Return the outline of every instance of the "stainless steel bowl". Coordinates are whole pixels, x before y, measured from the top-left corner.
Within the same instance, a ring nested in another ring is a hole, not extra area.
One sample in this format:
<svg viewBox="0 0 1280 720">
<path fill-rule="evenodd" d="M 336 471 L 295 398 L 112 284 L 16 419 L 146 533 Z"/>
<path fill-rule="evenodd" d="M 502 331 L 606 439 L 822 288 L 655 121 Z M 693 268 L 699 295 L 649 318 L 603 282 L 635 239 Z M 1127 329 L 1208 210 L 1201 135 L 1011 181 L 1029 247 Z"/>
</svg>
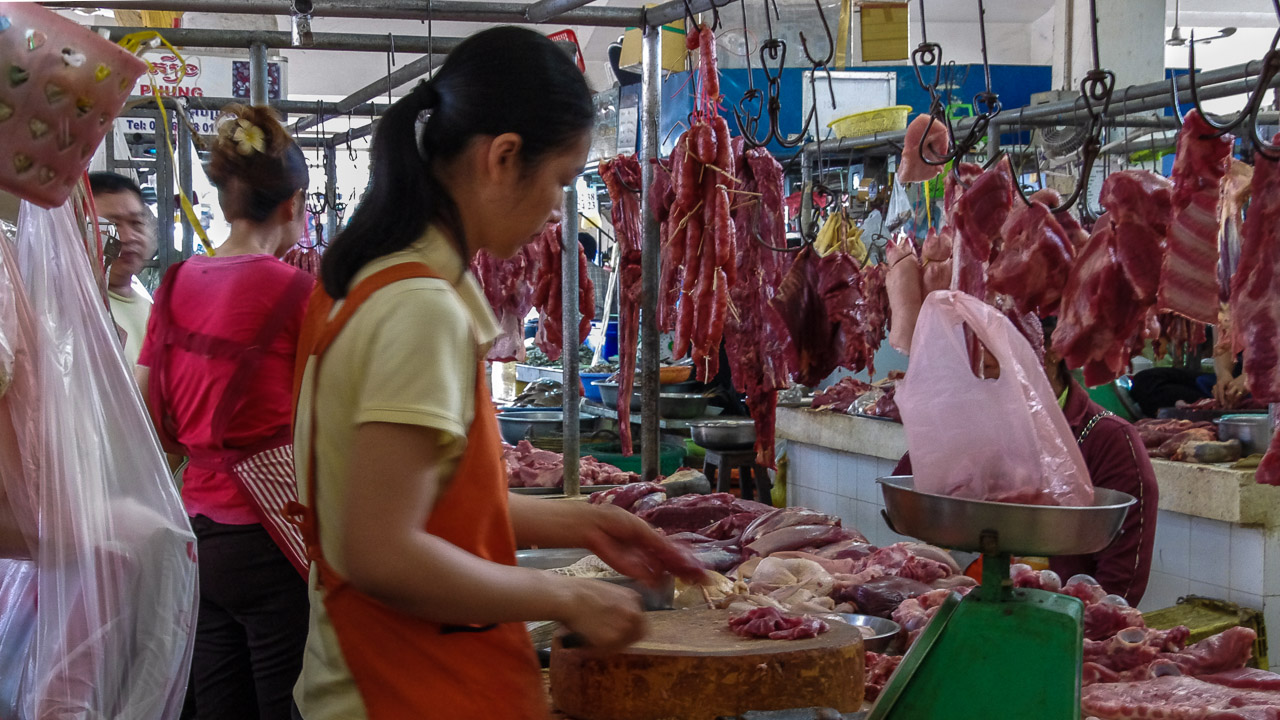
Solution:
<svg viewBox="0 0 1280 720">
<path fill-rule="evenodd" d="M 563 548 L 548 548 L 516 551 L 517 566 L 545 570 L 566 567 L 591 554 L 586 549 Z M 635 590 L 641 595 L 646 611 L 668 610 L 673 607 L 675 592 L 675 584 L 674 577 L 668 575 L 660 588 L 656 589 L 647 587 L 638 581 L 625 576 L 599 578 L 600 580 Z"/>
<path fill-rule="evenodd" d="M 691 419 L 703 417 L 706 413 L 709 399 L 699 393 L 686 393 L 664 392 L 659 395 L 659 413 L 661 417 L 669 419 Z"/>
<path fill-rule="evenodd" d="M 563 432 L 563 412 L 559 410 L 505 412 L 498 415 L 501 436 L 504 441 L 511 445 L 517 445 L 521 440 L 560 436 Z M 583 416 L 580 420 L 580 427 L 589 430 L 595 419 Z"/>
<path fill-rule="evenodd" d="M 619 388 L 618 383 L 606 381 L 595 381 L 592 384 L 599 388 L 601 397 L 602 404 L 611 409 L 617 409 Z"/>
<path fill-rule="evenodd" d="M 666 384 L 660 386 L 660 396 L 685 394 L 702 396 L 698 390 L 699 386 L 695 381 L 687 381 L 682 383 Z M 642 403 L 642 385 L 637 381 L 633 387 L 631 406 L 632 412 L 637 413 L 641 411 Z M 676 416 L 664 414 L 661 410 L 661 416 L 675 419 Z"/>
<path fill-rule="evenodd" d="M 874 633 L 868 637 L 864 632 L 864 649 L 873 652 L 883 652 L 890 644 L 902 628 L 899 624 L 891 620 L 868 615 L 839 613 L 837 615 L 847 623 L 854 626 L 868 628 Z"/>
<path fill-rule="evenodd" d="M 897 476 L 878 479 L 885 502 L 885 517 L 894 531 L 940 547 L 966 551 L 982 551 L 980 536 L 987 530 L 997 531 L 1000 552 L 1029 556 L 1047 556 L 1089 554 L 1105 549 L 1119 531 L 1129 508 L 1137 501 L 1128 494 L 1103 488 L 1095 488 L 1094 505 L 1089 507 L 1069 507 L 1028 505 L 982 501 L 930 494 L 914 490 L 914 476 Z"/>
<path fill-rule="evenodd" d="M 747 419 L 721 419 L 690 423 L 691 437 L 697 445 L 710 450 L 741 450 L 753 448 L 756 438 L 756 431 L 754 421 Z"/>
<path fill-rule="evenodd" d="M 1265 454 L 1269 448 L 1273 433 L 1269 416 L 1265 414 L 1239 414 L 1223 416 L 1218 422 L 1218 435 L 1220 440 L 1237 439 L 1242 443 L 1244 455 Z"/>
</svg>

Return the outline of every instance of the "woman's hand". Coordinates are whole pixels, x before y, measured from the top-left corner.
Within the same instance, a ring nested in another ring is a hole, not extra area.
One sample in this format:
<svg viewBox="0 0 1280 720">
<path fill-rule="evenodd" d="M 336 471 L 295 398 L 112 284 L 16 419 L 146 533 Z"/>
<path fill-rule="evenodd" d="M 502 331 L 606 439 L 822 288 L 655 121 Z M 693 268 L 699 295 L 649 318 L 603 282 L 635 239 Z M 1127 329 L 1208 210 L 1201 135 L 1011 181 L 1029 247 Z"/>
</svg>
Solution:
<svg viewBox="0 0 1280 720">
<path fill-rule="evenodd" d="M 1225 409 L 1232 409 L 1238 406 L 1243 399 L 1249 392 L 1246 375 L 1242 374 L 1238 377 L 1228 379 L 1220 377 L 1213 390 L 1215 400 Z"/>
<path fill-rule="evenodd" d="M 705 576 L 704 569 L 684 547 L 667 539 L 638 517 L 614 505 L 590 506 L 593 510 L 585 537 L 585 546 L 617 571 L 655 587 L 660 583 L 667 572 L 690 581 L 699 583 Z"/>
<path fill-rule="evenodd" d="M 635 591 L 603 581 L 577 578 L 566 578 L 567 598 L 561 605 L 562 613 L 556 619 L 570 630 L 582 636 L 591 649 L 604 653 L 619 651 L 643 638 L 646 630 L 646 622 L 641 598 Z"/>
</svg>

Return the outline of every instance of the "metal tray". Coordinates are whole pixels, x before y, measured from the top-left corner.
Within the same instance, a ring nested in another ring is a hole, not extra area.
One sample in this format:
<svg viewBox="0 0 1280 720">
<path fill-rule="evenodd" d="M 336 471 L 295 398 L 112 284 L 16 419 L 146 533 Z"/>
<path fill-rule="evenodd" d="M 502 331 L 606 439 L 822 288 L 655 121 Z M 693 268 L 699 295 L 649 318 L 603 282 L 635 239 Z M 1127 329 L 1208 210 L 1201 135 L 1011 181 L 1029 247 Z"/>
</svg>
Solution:
<svg viewBox="0 0 1280 720">
<path fill-rule="evenodd" d="M 517 494 L 541 496 L 544 495 L 556 495 L 563 494 L 562 488 L 558 487 L 510 487 L 509 491 Z"/>
<path fill-rule="evenodd" d="M 845 622 L 851 625 L 871 628 L 875 633 L 872 637 L 864 637 L 864 649 L 873 652 L 883 652 L 890 644 L 902 628 L 899 624 L 891 620 L 873 616 L 859 614 L 837 613 Z"/>
<path fill-rule="evenodd" d="M 940 547 L 973 552 L 983 551 L 980 540 L 983 531 L 993 530 L 998 533 L 999 550 L 1004 553 L 1033 556 L 1050 556 L 1094 553 L 1105 549 L 1119 532 L 1129 507 L 1137 502 L 1128 494 L 1103 488 L 1095 488 L 1094 506 L 1072 507 L 1028 505 L 972 500 L 924 493 L 913 490 L 914 476 L 895 476 L 878 479 L 885 502 L 884 516 L 893 532 L 910 536 Z"/>
</svg>

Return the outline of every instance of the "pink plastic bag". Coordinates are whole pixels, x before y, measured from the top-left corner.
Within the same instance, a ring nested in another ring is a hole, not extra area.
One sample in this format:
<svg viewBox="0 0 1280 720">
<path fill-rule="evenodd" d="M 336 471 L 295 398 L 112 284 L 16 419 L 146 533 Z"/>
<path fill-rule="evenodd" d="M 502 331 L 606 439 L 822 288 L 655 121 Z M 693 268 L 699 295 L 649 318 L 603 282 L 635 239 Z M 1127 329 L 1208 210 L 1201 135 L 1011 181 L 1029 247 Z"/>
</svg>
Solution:
<svg viewBox="0 0 1280 720">
<path fill-rule="evenodd" d="M 1042 505 L 1091 506 L 1094 493 L 1085 462 L 1040 363 L 1026 339 L 998 310 L 970 295 L 953 291 L 936 291 L 925 299 L 913 336 L 911 363 L 906 378 L 899 383 L 896 399 L 902 415 L 915 477 L 915 488 L 923 492 L 990 501 Z M 1001 365 L 999 379 L 980 379 L 971 371 L 964 330 L 966 325 Z"/>
</svg>

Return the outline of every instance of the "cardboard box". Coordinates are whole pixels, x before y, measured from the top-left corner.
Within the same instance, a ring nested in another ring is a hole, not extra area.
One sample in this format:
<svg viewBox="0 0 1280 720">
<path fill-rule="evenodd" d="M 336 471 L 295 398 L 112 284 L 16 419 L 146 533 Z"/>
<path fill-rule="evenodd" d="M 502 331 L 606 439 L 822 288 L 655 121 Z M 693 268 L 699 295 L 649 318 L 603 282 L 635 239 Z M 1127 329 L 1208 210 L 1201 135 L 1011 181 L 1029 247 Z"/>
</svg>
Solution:
<svg viewBox="0 0 1280 720">
<path fill-rule="evenodd" d="M 663 26 L 660 41 L 663 70 L 670 72 L 681 72 L 685 70 L 687 57 L 685 21 L 682 19 Z M 642 38 L 640 28 L 628 28 L 624 35 L 619 63 L 620 69 L 636 69 L 641 65 Z"/>
<path fill-rule="evenodd" d="M 892 61 L 908 59 L 910 51 L 909 42 L 909 11 L 907 2 L 863 2 L 861 6 L 861 36 L 863 61 Z"/>
</svg>

